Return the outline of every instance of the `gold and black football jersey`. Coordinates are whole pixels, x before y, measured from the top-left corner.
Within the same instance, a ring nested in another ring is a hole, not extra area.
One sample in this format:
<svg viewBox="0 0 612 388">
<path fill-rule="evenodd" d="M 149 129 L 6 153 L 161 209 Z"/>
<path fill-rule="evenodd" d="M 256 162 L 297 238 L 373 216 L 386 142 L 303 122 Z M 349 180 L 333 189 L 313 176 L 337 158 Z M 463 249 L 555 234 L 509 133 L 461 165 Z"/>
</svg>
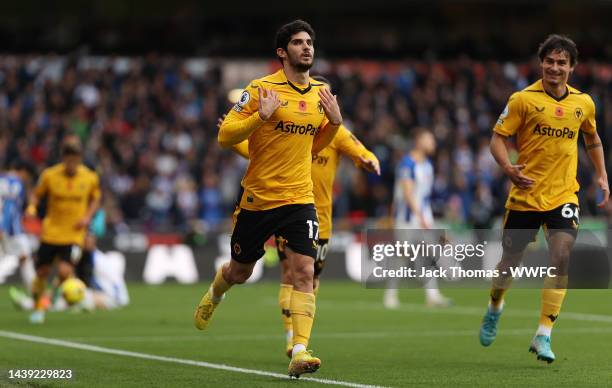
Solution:
<svg viewBox="0 0 612 388">
<path fill-rule="evenodd" d="M 333 187 L 337 169 L 341 155 L 344 155 L 352 159 L 356 166 L 361 167 L 361 157 L 370 160 L 378 160 L 374 154 L 370 151 L 345 127 L 341 125 L 336 135 L 330 144 L 318 153 L 312 156 L 312 177 L 314 198 L 319 220 L 319 238 L 324 239 L 330 239 L 332 230 L 332 219 Z M 248 151 L 248 140 L 233 147 L 234 151 L 249 160 Z"/>
<path fill-rule="evenodd" d="M 321 106 L 318 93 L 323 84 L 313 79 L 306 85 L 296 85 L 289 81 L 281 69 L 274 74 L 252 81 L 243 92 L 240 99 L 227 116 L 220 130 L 228 123 L 248 119 L 254 115 L 258 115 L 259 98 L 258 93 L 259 88 L 271 89 L 277 92 L 281 101 L 281 105 L 269 120 L 264 123 L 249 136 L 248 151 L 250 161 L 242 183 L 245 190 L 240 202 L 240 207 L 249 210 L 266 210 L 285 205 L 314 203 L 311 173 L 312 158 L 311 153 L 314 136 L 320 128 L 326 127 L 328 121 Z"/>
<path fill-rule="evenodd" d="M 314 195 L 319 221 L 319 237 L 323 239 L 330 239 L 332 231 L 332 219 L 333 187 L 337 169 L 341 154 L 350 157 L 357 166 L 361 165 L 360 157 L 370 160 L 377 160 L 375 155 L 365 148 L 365 147 L 345 126 L 340 126 L 338 132 L 331 143 L 317 154 L 312 156 L 312 178 L 314 189 Z"/>
<path fill-rule="evenodd" d="M 536 181 L 529 189 L 521 189 L 513 184 L 505 208 L 522 211 L 548 211 L 569 202 L 578 205 L 577 193 L 580 187 L 577 181 L 578 137 L 580 130 L 591 134 L 596 132 L 595 111 L 594 102 L 588 94 L 583 93 L 568 85 L 566 94 L 559 99 L 547 94 L 540 80 L 521 91 L 514 93 L 510 98 L 506 107 L 500 116 L 494 128 L 495 132 L 504 136 L 515 136 L 519 155 L 518 164 L 525 164 L 524 174 Z"/>
<path fill-rule="evenodd" d="M 74 176 L 65 175 L 65 168 L 63 162 L 43 170 L 34 192 L 39 198 L 47 197 L 47 212 L 44 218 L 42 226 L 41 241 L 49 244 L 64 245 L 74 244 L 82 245 L 88 228 L 75 229 L 75 225 L 84 217 L 91 201 L 99 199 L 101 195 L 98 174 L 83 165 L 79 165 Z"/>
</svg>

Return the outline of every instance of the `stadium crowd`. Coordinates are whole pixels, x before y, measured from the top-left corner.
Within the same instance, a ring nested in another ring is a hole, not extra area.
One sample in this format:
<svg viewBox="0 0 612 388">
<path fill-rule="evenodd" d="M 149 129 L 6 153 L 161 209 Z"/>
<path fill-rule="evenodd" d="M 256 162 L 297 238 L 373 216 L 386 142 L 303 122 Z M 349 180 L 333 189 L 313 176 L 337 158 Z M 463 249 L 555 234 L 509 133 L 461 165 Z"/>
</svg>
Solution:
<svg viewBox="0 0 612 388">
<path fill-rule="evenodd" d="M 85 161 L 101 174 L 104 198 L 103 203 L 110 224 L 116 232 L 139 228 L 145 231 L 186 231 L 226 226 L 246 163 L 230 151 L 222 150 L 216 142 L 217 118 L 230 108 L 227 98 L 228 86 L 223 84 L 223 66 L 199 66 L 194 61 L 151 54 L 141 58 L 33 56 L 0 56 L 0 165 L 5 167 L 15 160 L 29 161 L 37 172 L 58 160 L 58 144 L 66 133 L 77 133 L 85 143 Z M 380 177 L 362 172 L 343 162 L 336 184 L 335 217 L 355 226 L 370 218 L 383 219 L 389 216 L 393 190 L 395 164 L 410 147 L 410 133 L 417 127 L 431 127 L 439 143 L 434 162 L 436 174 L 432 203 L 436 216 L 453 222 L 488 228 L 502 212 L 509 184 L 495 164 L 488 147 L 492 127 L 512 92 L 525 87 L 539 76 L 538 62 L 519 63 L 481 62 L 462 57 L 454 60 L 434 61 L 415 60 L 367 65 L 358 61 L 328 62 L 322 74 L 330 79 L 343 109 L 346 124 L 380 159 L 383 173 Z M 594 97 L 598 112 L 598 130 L 605 144 L 612 136 L 612 66 L 596 63 L 579 64 L 570 83 Z M 598 195 L 587 156 L 581 148 L 579 174 L 582 215 L 596 214 Z"/>
</svg>

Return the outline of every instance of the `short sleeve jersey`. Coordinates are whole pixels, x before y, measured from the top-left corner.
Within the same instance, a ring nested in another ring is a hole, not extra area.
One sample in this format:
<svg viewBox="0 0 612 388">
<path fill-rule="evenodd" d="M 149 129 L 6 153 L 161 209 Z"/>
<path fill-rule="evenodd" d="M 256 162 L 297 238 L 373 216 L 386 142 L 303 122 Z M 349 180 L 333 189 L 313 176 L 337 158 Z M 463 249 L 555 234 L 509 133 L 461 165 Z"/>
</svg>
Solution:
<svg viewBox="0 0 612 388">
<path fill-rule="evenodd" d="M 523 174 L 535 180 L 534 186 L 522 190 L 513 184 L 505 208 L 521 211 L 546 211 L 554 209 L 566 203 L 578 204 L 577 193 L 580 187 L 577 181 L 578 137 L 580 130 L 591 134 L 596 132 L 595 111 L 594 102 L 588 94 L 583 93 L 568 85 L 567 93 L 559 99 L 547 94 L 540 80 L 521 91 L 514 93 L 510 98 L 506 107 L 500 116 L 494 128 L 495 133 L 505 136 L 515 136 L 519 155 L 517 164 L 526 164 Z"/>
</svg>

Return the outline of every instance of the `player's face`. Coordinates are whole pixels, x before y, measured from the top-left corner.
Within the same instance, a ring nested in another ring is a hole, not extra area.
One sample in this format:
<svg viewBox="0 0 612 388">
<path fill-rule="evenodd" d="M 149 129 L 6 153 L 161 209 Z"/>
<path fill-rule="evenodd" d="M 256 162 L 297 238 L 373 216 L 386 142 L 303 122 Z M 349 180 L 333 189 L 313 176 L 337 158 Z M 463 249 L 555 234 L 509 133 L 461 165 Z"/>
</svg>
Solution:
<svg viewBox="0 0 612 388">
<path fill-rule="evenodd" d="M 287 50 L 282 50 L 286 54 L 285 59 L 289 65 L 301 72 L 305 72 L 311 68 L 313 64 L 314 54 L 314 49 L 313 42 L 310 36 L 307 32 L 303 31 L 293 35 L 287 46 Z"/>
<path fill-rule="evenodd" d="M 419 147 L 426 155 L 430 156 L 434 154 L 436 149 L 436 142 L 435 138 L 432 134 L 427 132 L 421 135 L 418 141 L 419 145 Z"/>
<path fill-rule="evenodd" d="M 543 82 L 550 85 L 555 86 L 565 85 L 567 83 L 569 76 L 573 70 L 570 64 L 570 55 L 565 51 L 552 51 L 546 55 L 541 63 Z"/>
</svg>

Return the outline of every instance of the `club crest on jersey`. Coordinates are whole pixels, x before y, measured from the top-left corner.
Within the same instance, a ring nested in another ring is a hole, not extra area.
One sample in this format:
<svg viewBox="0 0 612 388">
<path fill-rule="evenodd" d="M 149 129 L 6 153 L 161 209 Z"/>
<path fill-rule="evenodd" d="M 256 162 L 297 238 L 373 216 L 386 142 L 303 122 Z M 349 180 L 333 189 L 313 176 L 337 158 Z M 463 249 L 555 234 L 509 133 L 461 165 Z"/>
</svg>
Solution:
<svg viewBox="0 0 612 388">
<path fill-rule="evenodd" d="M 305 112 L 307 109 L 307 105 L 305 101 L 302 100 L 298 102 L 298 107 L 300 111 Z"/>
<path fill-rule="evenodd" d="M 249 92 L 245 90 L 241 95 L 238 101 L 235 105 L 233 109 L 238 112 L 241 112 L 246 104 L 250 101 L 250 96 Z"/>
<path fill-rule="evenodd" d="M 233 247 L 233 250 L 236 255 L 240 255 L 241 251 L 241 247 L 239 243 L 235 243 Z"/>
<path fill-rule="evenodd" d="M 288 105 L 288 100 L 284 100 L 283 102 L 281 99 L 281 105 L 279 106 L 283 107 L 287 107 Z"/>
<path fill-rule="evenodd" d="M 583 116 L 583 112 L 581 108 L 579 107 L 577 107 L 574 112 L 576 119 L 581 120 Z"/>
<path fill-rule="evenodd" d="M 555 109 L 555 115 L 558 117 L 563 117 L 564 113 L 563 108 L 559 106 L 558 105 Z"/>
<path fill-rule="evenodd" d="M 323 114 L 324 112 L 323 107 L 320 101 L 319 101 L 317 105 L 318 110 L 320 114 Z"/>
</svg>

